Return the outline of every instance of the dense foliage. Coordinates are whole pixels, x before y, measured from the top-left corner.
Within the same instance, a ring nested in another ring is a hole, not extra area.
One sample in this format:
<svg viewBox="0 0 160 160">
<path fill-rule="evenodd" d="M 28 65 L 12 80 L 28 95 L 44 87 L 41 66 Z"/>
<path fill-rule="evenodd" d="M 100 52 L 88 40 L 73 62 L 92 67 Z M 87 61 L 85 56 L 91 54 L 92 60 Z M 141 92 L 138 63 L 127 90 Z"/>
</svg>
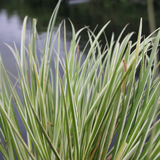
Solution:
<svg viewBox="0 0 160 160">
<path fill-rule="evenodd" d="M 0 150 L 6 160 L 14 160 L 16 154 L 19 159 L 68 159 L 72 160 L 99 159 L 105 160 L 107 158 L 116 160 L 121 159 L 125 160 L 130 159 L 156 159 L 159 157 L 160 143 L 160 122 L 158 119 L 160 103 L 160 78 L 157 74 L 157 68 L 159 63 L 157 58 L 160 35 L 159 29 L 155 31 L 157 37 L 152 37 L 153 33 L 147 37 L 142 37 L 142 18 L 140 22 L 138 37 L 136 43 L 132 43 L 131 38 L 134 33 L 130 33 L 122 39 L 122 35 L 126 27 L 122 31 L 115 42 L 113 33 L 109 43 L 105 35 L 106 45 L 103 49 L 99 38 L 105 31 L 110 22 L 104 25 L 97 35 L 87 27 L 85 27 L 76 32 L 72 23 L 70 22 L 72 30 L 72 40 L 70 44 L 70 48 L 66 48 L 66 26 L 64 21 L 60 24 L 55 35 L 53 35 L 53 31 L 56 18 L 60 3 L 59 1 L 52 15 L 49 23 L 43 52 L 41 56 L 37 55 L 37 41 L 38 35 L 36 31 L 36 19 L 33 20 L 33 30 L 28 47 L 25 46 L 25 32 L 27 21 L 27 17 L 24 19 L 22 31 L 21 48 L 19 53 L 18 48 L 12 48 L 8 45 L 16 59 L 19 76 L 17 79 L 17 84 L 12 84 L 1 60 L 0 61 L 0 70 L 1 74 L 0 83 L 0 123 L 1 127 L 0 131 L 4 141 L 0 146 Z M 23 138 L 15 114 L 14 103 L 26 128 L 27 138 L 27 144 Z M 88 42 L 82 51 L 79 48 L 81 30 L 87 30 L 88 36 Z M 60 57 L 60 47 L 64 45 L 64 56 Z M 20 98 L 15 86 L 20 88 L 23 99 Z M 82 61 L 82 55 L 87 52 L 86 60 Z M 53 54 L 57 55 L 53 62 L 52 57 Z M 63 74 L 60 74 L 60 66 L 63 70 Z M 55 67 L 51 68 L 51 63 L 54 63 Z M 89 47 L 88 51 L 85 49 Z M 111 142 L 115 140 L 114 144 Z"/>
</svg>

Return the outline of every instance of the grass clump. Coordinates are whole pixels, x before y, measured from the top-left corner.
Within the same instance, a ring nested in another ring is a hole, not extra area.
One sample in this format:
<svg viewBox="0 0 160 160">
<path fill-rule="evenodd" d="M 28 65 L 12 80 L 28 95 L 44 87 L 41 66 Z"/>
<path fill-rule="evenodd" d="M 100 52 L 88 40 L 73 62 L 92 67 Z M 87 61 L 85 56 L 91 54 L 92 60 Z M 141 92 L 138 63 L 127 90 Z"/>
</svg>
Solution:
<svg viewBox="0 0 160 160">
<path fill-rule="evenodd" d="M 18 77 L 17 81 L 24 99 L 21 99 L 9 78 L 1 60 L 0 65 L 1 76 L 0 83 L 0 123 L 1 127 L 0 131 L 5 144 L 0 143 L 0 150 L 6 160 L 15 159 L 15 154 L 20 159 L 35 159 L 39 160 L 62 159 L 78 160 L 95 159 L 112 159 L 117 160 L 121 159 L 125 160 L 130 159 L 156 159 L 159 157 L 160 143 L 160 122 L 158 119 L 160 103 L 160 77 L 155 75 L 159 63 L 157 58 L 160 35 L 159 30 L 155 31 L 158 35 L 155 37 L 149 36 L 145 38 L 141 36 L 142 32 L 142 19 L 140 22 L 138 37 L 136 43 L 132 44 L 130 40 L 133 33 L 126 35 L 120 44 L 120 40 L 125 28 L 115 42 L 113 33 L 110 43 L 106 42 L 106 46 L 103 50 L 98 40 L 109 23 L 106 24 L 96 35 L 87 28 L 83 28 L 76 33 L 71 21 L 72 33 L 72 39 L 69 50 L 66 48 L 66 33 L 65 22 L 62 22 L 57 30 L 56 35 L 52 36 L 57 13 L 60 5 L 60 0 L 51 17 L 48 27 L 43 54 L 40 61 L 36 52 L 36 43 L 37 39 L 36 24 L 36 20 L 33 20 L 33 32 L 28 47 L 25 47 L 25 30 L 27 21 L 27 17 L 24 19 L 22 31 L 21 47 L 20 54 L 16 47 L 14 49 L 9 46 L 16 60 L 18 68 Z M 18 111 L 26 129 L 27 137 L 27 144 L 23 139 L 16 117 L 12 101 L 12 97 L 16 105 Z M 87 29 L 89 39 L 83 52 L 79 51 L 80 34 L 83 29 Z M 64 44 L 64 59 L 60 59 L 60 46 Z M 91 46 L 83 63 L 82 56 L 85 52 L 86 46 Z M 52 58 L 54 52 L 56 56 L 54 63 L 55 69 L 51 68 Z M 61 44 L 60 37 L 62 33 L 62 27 L 64 39 L 63 44 Z M 64 74 L 60 75 L 59 71 L 60 65 L 63 69 Z M 110 145 L 114 137 L 116 140 L 115 145 Z M 138 78 L 135 77 L 138 71 Z M 57 40 L 57 47 L 55 42 Z M 53 78 L 53 71 L 55 75 Z"/>
</svg>

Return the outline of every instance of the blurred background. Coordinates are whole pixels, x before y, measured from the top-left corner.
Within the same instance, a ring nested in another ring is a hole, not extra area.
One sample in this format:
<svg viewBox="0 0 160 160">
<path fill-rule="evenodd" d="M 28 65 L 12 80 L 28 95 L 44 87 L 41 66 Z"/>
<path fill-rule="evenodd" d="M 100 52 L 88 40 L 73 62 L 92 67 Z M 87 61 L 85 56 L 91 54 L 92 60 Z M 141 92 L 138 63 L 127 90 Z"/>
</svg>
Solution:
<svg viewBox="0 0 160 160">
<path fill-rule="evenodd" d="M 129 32 L 135 32 L 132 38 L 133 41 L 136 41 L 139 26 L 140 18 L 143 18 L 143 33 L 146 37 L 154 30 L 160 26 L 160 0 L 62 0 L 62 2 L 57 19 L 56 26 L 58 26 L 61 21 L 65 19 L 67 27 L 67 34 L 68 46 L 71 38 L 71 28 L 69 23 L 68 18 L 72 21 L 75 27 L 76 31 L 85 26 L 89 26 L 92 32 L 98 24 L 97 33 L 110 19 L 111 21 L 105 32 L 109 42 L 113 31 L 115 34 L 115 41 L 118 36 L 127 23 L 129 25 L 125 31 L 124 36 Z M 32 18 L 38 18 L 37 28 L 42 46 L 45 39 L 45 35 L 50 17 L 58 0 L 0 0 L 0 52 L 4 63 L 9 71 L 14 72 L 14 67 L 12 66 L 15 62 L 11 53 L 4 43 L 7 43 L 12 46 L 14 41 L 19 49 L 20 43 L 22 23 L 25 16 L 28 15 L 29 18 L 27 28 L 26 44 L 29 39 L 29 34 L 32 30 Z M 85 30 L 81 34 L 80 50 L 85 46 L 88 37 Z"/>
<path fill-rule="evenodd" d="M 98 32 L 107 22 L 111 20 L 110 24 L 108 26 L 105 30 L 105 33 L 109 43 L 111 38 L 112 33 L 114 32 L 116 40 L 123 28 L 129 23 L 123 35 L 125 36 L 130 32 L 135 32 L 131 39 L 133 42 L 136 41 L 139 26 L 140 18 L 143 17 L 143 27 L 142 34 L 147 36 L 154 30 L 160 26 L 160 0 L 62 0 L 56 23 L 55 32 L 58 26 L 62 20 L 66 20 L 67 32 L 67 44 L 69 49 L 70 41 L 72 36 L 71 31 L 71 27 L 68 18 L 72 21 L 77 32 L 80 29 L 85 26 L 89 26 L 92 31 L 97 27 L 96 31 Z M 58 1 L 59 0 L 0 0 L 0 53 L 4 64 L 6 69 L 15 76 L 17 74 L 15 62 L 14 58 L 11 52 L 8 48 L 4 43 L 10 44 L 13 48 L 15 42 L 18 49 L 20 48 L 22 23 L 25 16 L 28 15 L 28 20 L 26 32 L 26 46 L 29 41 L 29 36 L 32 31 L 32 19 L 35 18 L 38 20 L 37 26 L 37 30 L 39 34 L 40 44 L 41 44 L 40 48 L 43 50 L 44 43 L 48 24 L 50 17 Z M 88 39 L 88 36 L 86 30 L 81 33 L 80 49 L 82 50 Z M 103 47 L 105 44 L 104 36 L 101 36 L 101 43 Z M 63 56 L 63 45 L 61 45 L 61 56 Z M 15 81 L 15 79 L 11 76 L 12 80 Z"/>
<path fill-rule="evenodd" d="M 68 18 L 72 21 L 77 32 L 80 29 L 85 26 L 89 26 L 93 32 L 98 23 L 97 32 L 110 20 L 111 20 L 109 25 L 105 31 L 108 41 L 110 42 L 111 36 L 114 31 L 116 40 L 123 28 L 128 24 L 129 24 L 125 31 L 124 36 L 130 32 L 135 32 L 132 38 L 132 42 L 136 41 L 140 18 L 143 17 L 143 29 L 142 31 L 143 35 L 147 36 L 154 30 L 160 26 L 160 0 L 63 0 L 61 4 L 59 12 L 56 23 L 55 31 L 61 21 L 65 19 L 67 28 L 67 44 L 69 49 L 71 37 L 71 27 L 69 23 Z M 17 76 L 16 62 L 11 52 L 8 48 L 4 43 L 10 44 L 13 48 L 14 41 L 18 49 L 20 48 L 21 36 L 21 32 L 23 20 L 26 15 L 28 15 L 28 20 L 26 34 L 26 45 L 29 40 L 29 35 L 32 31 L 32 18 L 38 18 L 37 29 L 42 47 L 43 48 L 47 28 L 50 17 L 55 7 L 58 0 L 0 0 L 0 54 L 6 69 L 11 73 L 16 76 Z M 81 34 L 80 49 L 82 50 L 88 39 L 87 32 L 83 31 Z M 22 135 L 25 136 L 25 130 L 19 116 L 17 116 L 19 123 L 22 130 Z M 12 81 L 15 82 L 15 79 L 11 76 Z M 62 49 L 61 56 L 63 56 L 63 47 Z M 1 160 L 2 156 L 0 153 L 0 160 Z M 106 45 L 103 44 L 104 40 L 101 45 Z M 17 110 L 16 113 L 18 115 Z"/>
<path fill-rule="evenodd" d="M 115 35 L 115 40 L 127 23 L 129 24 L 124 34 L 125 35 L 129 32 L 135 32 L 132 38 L 133 41 L 135 41 L 137 37 L 138 30 L 140 18 L 143 17 L 143 34 L 146 36 L 150 34 L 154 30 L 160 26 L 160 0 L 62 0 L 62 2 L 57 19 L 56 26 L 58 26 L 61 21 L 65 19 L 66 20 L 68 45 L 71 38 L 71 28 L 69 23 L 68 18 L 72 21 L 75 27 L 76 31 L 85 26 L 89 26 L 91 30 L 94 30 L 98 23 L 97 32 L 105 24 L 111 19 L 111 22 L 105 31 L 108 41 L 110 41 L 111 35 L 114 31 Z M 12 46 L 14 41 L 19 49 L 20 43 L 22 23 L 25 16 L 28 15 L 29 18 L 27 27 L 27 31 L 26 44 L 29 39 L 29 34 L 32 30 L 32 18 L 38 18 L 37 28 L 42 46 L 45 39 L 45 35 L 50 17 L 58 0 L 0 0 L 0 53 L 2 57 L 4 63 L 7 69 L 14 74 L 15 70 L 13 66 L 15 63 L 14 59 L 11 53 L 4 43 L 6 43 Z M 81 34 L 80 50 L 84 47 L 88 37 L 84 30 Z M 102 43 L 103 46 L 103 40 Z"/>
</svg>

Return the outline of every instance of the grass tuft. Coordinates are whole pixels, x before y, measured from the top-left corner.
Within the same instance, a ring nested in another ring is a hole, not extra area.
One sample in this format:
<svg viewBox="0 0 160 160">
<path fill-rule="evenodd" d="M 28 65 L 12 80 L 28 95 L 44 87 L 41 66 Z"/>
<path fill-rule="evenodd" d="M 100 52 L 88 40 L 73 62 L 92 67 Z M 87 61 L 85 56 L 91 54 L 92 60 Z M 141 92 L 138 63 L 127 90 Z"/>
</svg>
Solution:
<svg viewBox="0 0 160 160">
<path fill-rule="evenodd" d="M 72 38 L 70 48 L 67 48 L 66 39 L 66 31 L 65 20 L 60 24 L 55 35 L 53 34 L 56 18 L 60 5 L 59 1 L 52 15 L 48 26 L 45 43 L 43 51 L 43 55 L 41 59 L 37 56 L 36 46 L 38 34 L 36 30 L 36 19 L 33 20 L 33 26 L 32 35 L 28 47 L 25 46 L 25 40 L 27 17 L 24 18 L 22 30 L 21 47 L 20 54 L 16 47 L 12 48 L 8 45 L 16 60 L 18 68 L 18 73 L 17 84 L 20 88 L 23 99 L 20 98 L 5 69 L 1 59 L 0 60 L 0 72 L 1 76 L 0 81 L 0 130 L 4 143 L 0 142 L 0 151 L 6 160 L 15 160 L 16 156 L 20 159 L 35 159 L 39 160 L 43 159 L 50 160 L 58 159 L 83 160 L 97 160 L 116 159 L 114 160 L 145 159 L 159 159 L 160 141 L 160 130 L 158 117 L 160 112 L 160 77 L 155 74 L 160 63 L 157 58 L 160 36 L 160 32 L 158 28 L 154 33 L 158 34 L 153 38 L 153 33 L 145 38 L 141 36 L 142 30 L 142 18 L 140 21 L 139 32 L 136 43 L 132 43 L 131 38 L 134 33 L 130 33 L 122 39 L 123 33 L 126 27 L 125 26 L 116 41 L 113 34 L 109 44 L 105 34 L 106 46 L 102 48 L 100 42 L 100 38 L 109 24 L 109 22 L 101 29 L 97 35 L 87 27 L 85 27 L 76 32 L 74 26 L 70 20 L 72 31 Z M 25 127 L 27 135 L 27 144 L 23 139 L 14 110 L 14 102 Z M 79 48 L 80 40 L 80 34 L 86 28 L 88 35 L 88 41 L 82 52 Z M 60 47 L 64 45 L 64 59 L 60 59 Z M 82 62 L 82 55 L 86 54 L 86 59 Z M 63 70 L 63 74 L 60 76 L 60 66 Z M 57 54 L 54 60 L 52 60 L 53 53 Z M 55 67 L 51 68 L 51 63 L 54 63 Z M 65 38 L 62 42 L 61 35 Z M 116 141 L 112 144 L 113 139 Z"/>
</svg>

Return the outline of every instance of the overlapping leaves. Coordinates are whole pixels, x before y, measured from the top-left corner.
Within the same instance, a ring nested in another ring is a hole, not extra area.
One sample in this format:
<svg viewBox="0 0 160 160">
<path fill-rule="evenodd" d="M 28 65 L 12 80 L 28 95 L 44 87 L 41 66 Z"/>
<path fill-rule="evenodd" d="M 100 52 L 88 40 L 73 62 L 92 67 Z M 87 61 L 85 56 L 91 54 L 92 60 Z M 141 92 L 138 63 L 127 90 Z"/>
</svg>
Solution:
<svg viewBox="0 0 160 160">
<path fill-rule="evenodd" d="M 54 11 L 49 23 L 42 57 L 40 62 L 36 50 L 37 33 L 36 30 L 36 20 L 33 20 L 33 31 L 31 40 L 27 48 L 25 46 L 25 31 L 27 20 L 27 16 L 24 20 L 22 31 L 21 49 L 19 53 L 15 45 L 14 49 L 9 46 L 16 59 L 18 70 L 18 77 L 17 81 L 24 99 L 20 98 L 15 87 L 10 80 L 1 60 L 0 115 L 1 134 L 5 143 L 0 145 L 0 150 L 5 159 L 15 159 L 15 153 L 19 159 L 73 159 L 71 160 L 100 159 L 104 160 L 108 157 L 115 159 L 153 159 L 158 158 L 159 154 L 160 145 L 159 141 L 160 137 L 160 130 L 158 117 L 160 104 L 160 78 L 156 75 L 157 65 L 157 58 L 160 35 L 160 31 L 154 31 L 158 34 L 155 38 L 151 35 L 146 38 L 142 37 L 142 19 L 140 22 L 139 32 L 137 42 L 133 44 L 130 39 L 134 33 L 130 33 L 122 39 L 124 28 L 115 42 L 113 33 L 109 44 L 106 38 L 106 45 L 103 49 L 100 42 L 101 36 L 109 24 L 108 23 L 101 29 L 97 35 L 86 27 L 81 29 L 76 33 L 72 22 L 70 22 L 72 30 L 72 39 L 69 50 L 67 47 L 66 41 L 66 30 L 65 21 L 60 24 L 55 35 L 52 35 L 57 14 L 60 4 L 60 0 Z M 27 144 L 23 139 L 13 107 L 14 102 L 24 124 L 27 134 Z M 82 30 L 87 30 L 89 39 L 83 51 L 79 51 L 80 35 Z M 60 47 L 64 45 L 64 58 L 60 59 Z M 60 75 L 59 71 L 60 65 L 63 69 L 63 74 Z M 81 57 L 86 54 L 86 58 L 83 62 Z M 52 54 L 56 54 L 56 57 L 53 62 Z M 51 63 L 55 63 L 55 68 L 51 68 Z M 89 47 L 88 54 L 85 50 Z M 60 37 L 64 37 L 63 42 Z M 112 144 L 114 138 L 116 142 Z M 62 35 L 62 27 L 64 31 Z M 57 47 L 55 41 L 57 41 Z"/>
</svg>

